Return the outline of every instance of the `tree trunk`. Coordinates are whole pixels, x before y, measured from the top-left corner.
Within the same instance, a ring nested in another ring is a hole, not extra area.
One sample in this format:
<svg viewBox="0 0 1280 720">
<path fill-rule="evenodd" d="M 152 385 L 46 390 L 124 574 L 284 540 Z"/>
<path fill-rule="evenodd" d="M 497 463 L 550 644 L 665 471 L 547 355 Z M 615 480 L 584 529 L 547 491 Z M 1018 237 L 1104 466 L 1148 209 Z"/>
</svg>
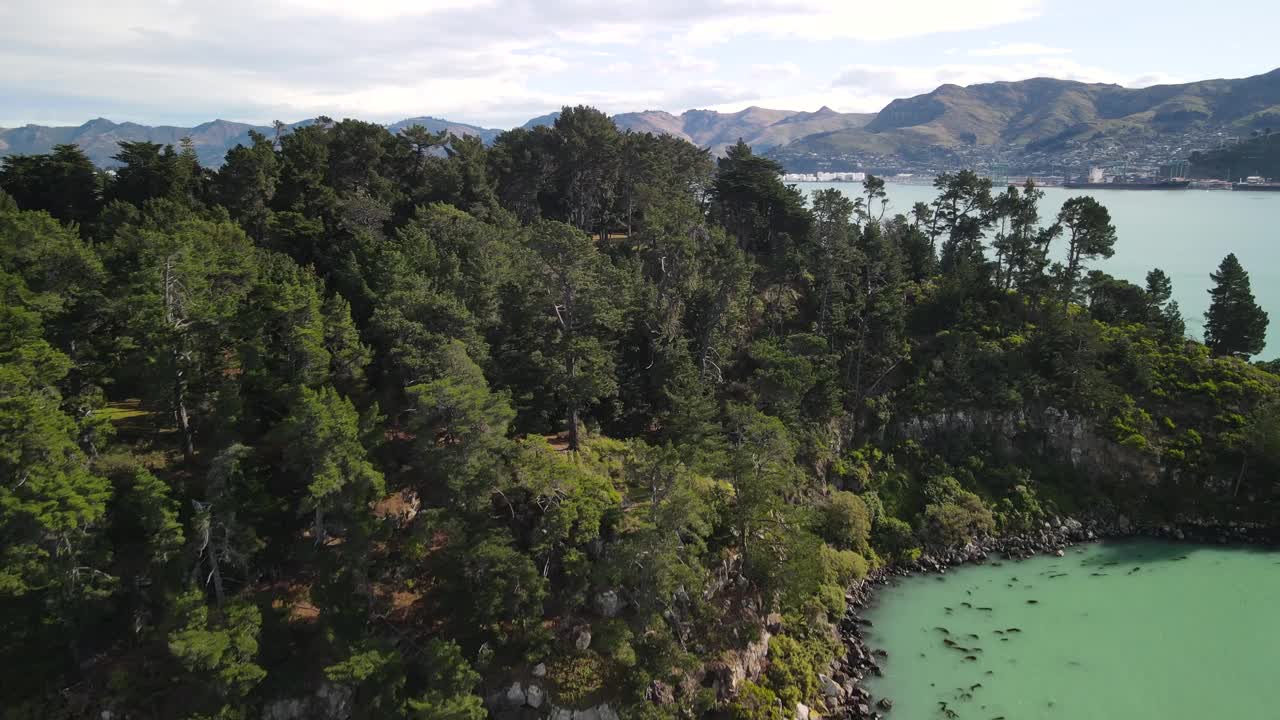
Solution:
<svg viewBox="0 0 1280 720">
<path fill-rule="evenodd" d="M 579 425 L 579 413 L 578 400 L 572 389 L 576 378 L 576 365 L 575 358 L 570 354 L 566 359 L 566 371 L 571 390 L 568 405 L 568 444 L 571 451 L 576 453 L 580 448 Z"/>
<path fill-rule="evenodd" d="M 323 516 L 323 510 L 318 506 L 314 511 L 313 522 L 313 533 L 315 545 L 323 545 L 326 539 L 326 534 L 324 529 Z"/>
<path fill-rule="evenodd" d="M 195 459 L 193 432 L 186 404 L 186 384 L 183 370 L 180 365 L 180 353 L 175 352 L 173 360 L 175 364 L 174 389 L 174 402 L 176 419 L 182 438 L 184 459 L 187 464 L 192 464 Z"/>
<path fill-rule="evenodd" d="M 210 578 L 214 587 L 215 597 L 216 604 L 220 607 L 224 604 L 225 598 L 225 592 L 219 564 L 217 558 L 217 552 L 215 547 L 208 555 L 211 569 Z"/>
</svg>

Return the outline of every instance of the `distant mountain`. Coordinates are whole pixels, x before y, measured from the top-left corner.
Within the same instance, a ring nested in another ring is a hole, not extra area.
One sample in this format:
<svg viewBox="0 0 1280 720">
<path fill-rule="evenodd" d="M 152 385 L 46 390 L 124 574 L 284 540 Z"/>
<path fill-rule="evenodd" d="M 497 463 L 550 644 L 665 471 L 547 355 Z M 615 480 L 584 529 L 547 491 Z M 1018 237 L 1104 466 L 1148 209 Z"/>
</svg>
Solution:
<svg viewBox="0 0 1280 720">
<path fill-rule="evenodd" d="M 732 113 L 693 109 L 676 115 L 659 109 L 613 115 L 613 121 L 624 130 L 667 134 L 719 152 L 739 138 L 794 170 L 861 169 L 921 171 L 951 167 L 1074 168 L 1104 162 L 1150 168 L 1272 129 L 1280 132 L 1280 68 L 1276 71 L 1237 80 L 1222 79 L 1138 89 L 1044 78 L 961 86 L 947 84 L 923 95 L 891 101 L 879 114 L 841 113 L 824 106 L 813 113 L 752 107 Z M 29 126 L 0 130 L 0 155 L 42 153 L 61 143 L 79 144 L 96 164 L 109 167 L 121 140 L 142 140 L 176 145 L 183 136 L 190 136 L 204 165 L 217 168 L 228 149 L 247 141 L 250 129 L 272 135 L 272 128 L 218 120 L 189 128 L 116 123 L 100 118 L 76 127 Z M 393 132 L 418 123 L 430 130 L 477 136 L 490 144 L 502 131 L 426 116 L 403 120 L 388 126 Z M 531 128 L 555 123 L 558 111 L 527 120 L 521 127 Z"/>
<path fill-rule="evenodd" d="M 388 126 L 389 130 L 394 133 L 414 125 L 420 125 L 429 131 L 434 132 L 446 131 L 452 134 L 460 136 L 477 136 L 488 145 L 503 131 L 496 129 L 487 128 L 461 123 L 453 122 L 428 116 L 423 116 L 402 120 Z"/>
<path fill-rule="evenodd" d="M 652 132 L 676 136 L 717 152 L 741 139 L 759 150 L 766 150 L 815 133 L 862 127 L 873 118 L 874 114 L 839 113 L 825 107 L 815 112 L 801 112 L 750 107 L 736 113 L 723 113 L 707 110 L 689 110 L 678 116 L 662 111 L 648 111 L 615 115 L 612 120 L 621 128 L 641 132 Z"/>
<path fill-rule="evenodd" d="M 77 144 L 98 165 L 108 167 L 115 164 L 111 157 L 119 152 L 118 143 L 122 141 L 147 141 L 178 146 L 183 137 L 191 137 L 202 164 L 209 166 L 220 166 L 227 150 L 239 144 L 247 143 L 249 130 L 254 129 L 269 135 L 274 132 L 273 128 L 221 120 L 216 120 L 189 128 L 169 126 L 146 126 L 128 122 L 118 124 L 101 117 L 76 127 L 51 127 L 32 125 L 0 131 L 0 155 L 47 153 L 57 144 Z"/>
<path fill-rule="evenodd" d="M 122 141 L 146 141 L 177 146 L 183 137 L 190 137 L 202 165 L 216 168 L 222 165 L 227 151 L 240 144 L 248 144 L 251 129 L 273 138 L 275 131 L 273 127 L 217 120 L 192 127 L 160 126 L 147 126 L 134 123 L 116 123 L 101 117 L 75 127 L 52 127 L 31 125 L 10 129 L 0 129 L 0 157 L 13 154 L 36 154 L 49 152 L 55 145 L 71 143 L 78 144 L 94 163 L 102 167 L 112 167 L 117 163 L 111 158 L 119 152 L 118 143 Z M 430 117 L 404 119 L 387 127 L 394 132 L 416 124 L 422 125 L 433 132 L 444 130 L 459 135 L 476 135 L 488 144 L 502 131 Z M 290 129 L 315 122 L 309 119 L 285 126 Z"/>
<path fill-rule="evenodd" d="M 531 129 L 536 127 L 553 125 L 560 115 L 560 111 L 556 111 L 533 118 L 524 123 L 521 127 L 523 129 Z"/>
<path fill-rule="evenodd" d="M 1065 148 L 1084 143 L 1112 142 L 1135 143 L 1203 131 L 1244 134 L 1267 127 L 1280 128 L 1280 69 L 1263 75 L 1236 80 L 1215 80 L 1132 89 L 1106 84 L 1091 84 L 1045 78 L 967 86 L 944 85 L 929 93 L 893 101 L 864 126 L 802 137 L 786 147 L 787 154 L 827 156 L 840 153 L 859 152 L 906 156 L 928 147 L 949 148 L 986 147 L 1031 152 Z"/>
</svg>

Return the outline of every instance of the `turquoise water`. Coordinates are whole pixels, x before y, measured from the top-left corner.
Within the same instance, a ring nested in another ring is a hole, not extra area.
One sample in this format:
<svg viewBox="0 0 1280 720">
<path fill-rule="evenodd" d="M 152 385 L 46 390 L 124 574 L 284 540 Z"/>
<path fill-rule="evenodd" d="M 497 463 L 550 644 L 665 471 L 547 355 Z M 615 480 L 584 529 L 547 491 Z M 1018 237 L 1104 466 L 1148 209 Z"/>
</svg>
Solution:
<svg viewBox="0 0 1280 720">
<path fill-rule="evenodd" d="M 1213 285 L 1209 277 L 1226 254 L 1234 252 L 1250 275 L 1256 299 L 1273 320 L 1268 348 L 1258 359 L 1270 359 L 1280 353 L 1280 193 L 1259 193 L 1191 190 L 1165 191 L 1068 190 L 1061 188 L 1044 188 L 1046 195 L 1041 204 L 1041 217 L 1050 222 L 1066 199 L 1083 194 L 1092 195 L 1108 208 L 1119 235 L 1113 258 L 1096 262 L 1096 268 L 1143 286 L 1147 271 L 1158 266 L 1170 276 L 1190 334 L 1199 340 L 1209 300 L 1207 290 Z M 889 203 L 888 215 L 907 213 L 915 202 L 930 202 L 937 194 L 931 186 L 887 185 Z M 831 186 L 847 193 L 858 193 L 860 184 L 798 183 L 807 192 Z"/>
<path fill-rule="evenodd" d="M 881 592 L 870 617 L 869 644 L 889 651 L 882 678 L 870 678 L 870 691 L 895 701 L 889 717 L 910 720 L 948 717 L 942 704 L 963 720 L 1113 719 L 1140 720 L 1268 719 L 1280 717 L 1280 684 L 1275 673 L 1280 661 L 1280 553 L 1141 541 L 1095 544 L 1066 551 L 1064 558 L 1042 556 L 1026 561 L 955 569 L 942 576 L 915 576 Z"/>
</svg>

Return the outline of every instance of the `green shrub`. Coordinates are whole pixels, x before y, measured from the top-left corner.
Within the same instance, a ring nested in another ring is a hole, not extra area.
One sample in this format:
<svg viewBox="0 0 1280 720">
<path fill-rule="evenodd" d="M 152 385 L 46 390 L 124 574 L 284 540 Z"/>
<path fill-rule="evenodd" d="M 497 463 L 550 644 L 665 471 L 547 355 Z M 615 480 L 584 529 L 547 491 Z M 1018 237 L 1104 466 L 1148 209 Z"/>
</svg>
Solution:
<svg viewBox="0 0 1280 720">
<path fill-rule="evenodd" d="M 728 710 L 731 720 L 791 720 L 785 712 L 777 695 L 768 689 L 749 681 L 744 683 L 737 697 L 730 705 Z"/>
<path fill-rule="evenodd" d="M 581 654 L 563 656 L 552 661 L 547 668 L 547 678 L 554 689 L 557 704 L 567 706 L 580 706 L 591 696 L 606 687 L 608 676 L 608 666 L 604 658 L 591 650 Z"/>
<path fill-rule="evenodd" d="M 869 539 L 871 527 L 871 515 L 867 506 L 859 496 L 851 492 L 837 491 L 819 508 L 819 534 L 832 546 L 845 550 L 851 550 L 865 554 L 869 547 Z"/>
<path fill-rule="evenodd" d="M 806 702 L 817 694 L 817 675 L 822 664 L 821 649 L 810 647 L 800 641 L 785 635 L 779 635 L 771 639 L 769 649 L 769 664 L 765 676 L 768 688 L 781 700 L 784 707 L 793 708 L 797 702 Z"/>
<path fill-rule="evenodd" d="M 873 542 L 877 552 L 893 562 L 910 562 L 919 557 L 919 543 L 910 525 L 906 522 L 898 518 L 890 516 L 884 516 L 876 525 L 873 532 Z"/>
</svg>

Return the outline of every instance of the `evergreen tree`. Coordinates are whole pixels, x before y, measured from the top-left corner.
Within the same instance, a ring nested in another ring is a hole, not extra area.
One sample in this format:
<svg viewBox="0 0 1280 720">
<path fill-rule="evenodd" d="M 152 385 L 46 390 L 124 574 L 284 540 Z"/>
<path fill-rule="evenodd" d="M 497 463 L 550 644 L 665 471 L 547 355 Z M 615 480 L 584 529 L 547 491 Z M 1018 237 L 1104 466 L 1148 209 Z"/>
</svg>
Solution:
<svg viewBox="0 0 1280 720">
<path fill-rule="evenodd" d="M 359 417 L 351 403 L 330 387 L 314 390 L 303 387 L 290 416 L 283 421 L 281 431 L 286 444 L 286 466 L 305 486 L 299 510 L 312 516 L 312 539 L 317 544 L 325 544 L 331 524 L 340 524 L 357 536 L 367 524 L 368 505 L 385 493 L 384 477 L 370 462 L 360 440 Z"/>
<path fill-rule="evenodd" d="M 1063 297 L 1067 302 L 1076 298 L 1085 262 L 1099 257 L 1108 258 L 1113 255 L 1116 238 L 1115 228 L 1111 223 L 1109 211 L 1094 198 L 1087 196 L 1068 199 L 1059 212 L 1058 223 L 1065 228 L 1068 243 L 1067 262 L 1059 274 L 1059 283 Z"/>
<path fill-rule="evenodd" d="M 251 144 L 247 147 L 240 144 L 228 151 L 223 165 L 213 178 L 213 195 L 217 202 L 227 209 L 233 218 L 259 243 L 265 240 L 270 218 L 270 207 L 276 191 L 279 173 L 279 164 L 273 143 L 260 133 L 250 130 L 249 135 Z"/>
<path fill-rule="evenodd" d="M 1172 299 L 1172 283 L 1169 277 L 1157 267 L 1146 275 L 1146 290 L 1148 305 L 1148 314 L 1147 321 L 1157 326 L 1167 339 L 1177 342 L 1183 339 L 1186 333 L 1185 322 L 1182 317 L 1178 303 Z"/>
<path fill-rule="evenodd" d="M 473 511 L 481 509 L 501 482 L 502 464 L 509 443 L 505 434 L 515 414 L 503 394 L 491 393 L 482 371 L 467 355 L 465 346 L 460 341 L 453 341 L 442 349 L 441 376 L 433 381 L 408 388 L 412 411 L 409 427 L 417 440 L 417 458 L 421 459 L 421 468 L 430 480 L 420 483 L 421 494 L 441 481 L 449 488 L 451 505 Z"/>
<path fill-rule="evenodd" d="M 43 210 L 61 221 L 80 225 L 83 233 L 102 210 L 102 180 L 99 172 L 77 145 L 62 144 L 54 146 L 50 154 L 33 156 L 13 155 L 4 158 L 0 170 L 0 189 L 12 196 L 20 207 L 26 210 Z"/>
<path fill-rule="evenodd" d="M 1211 302 L 1205 317 L 1205 344 L 1216 354 L 1247 358 L 1262 351 L 1269 319 L 1268 314 L 1257 305 L 1251 290 L 1249 277 L 1234 254 L 1228 254 L 1220 264 L 1218 270 L 1210 275 L 1215 284 L 1209 291 Z"/>
<path fill-rule="evenodd" d="M 612 352 L 613 334 L 620 324 L 618 286 L 613 269 L 606 258 L 599 253 L 585 234 L 561 223 L 545 222 L 535 226 L 530 239 L 530 247 L 535 254 L 536 270 L 544 279 L 546 294 L 540 301 L 553 322 L 546 353 L 557 396 L 565 405 L 569 447 L 576 452 L 580 447 L 580 417 L 589 404 L 614 394 L 617 388 Z"/>
</svg>

